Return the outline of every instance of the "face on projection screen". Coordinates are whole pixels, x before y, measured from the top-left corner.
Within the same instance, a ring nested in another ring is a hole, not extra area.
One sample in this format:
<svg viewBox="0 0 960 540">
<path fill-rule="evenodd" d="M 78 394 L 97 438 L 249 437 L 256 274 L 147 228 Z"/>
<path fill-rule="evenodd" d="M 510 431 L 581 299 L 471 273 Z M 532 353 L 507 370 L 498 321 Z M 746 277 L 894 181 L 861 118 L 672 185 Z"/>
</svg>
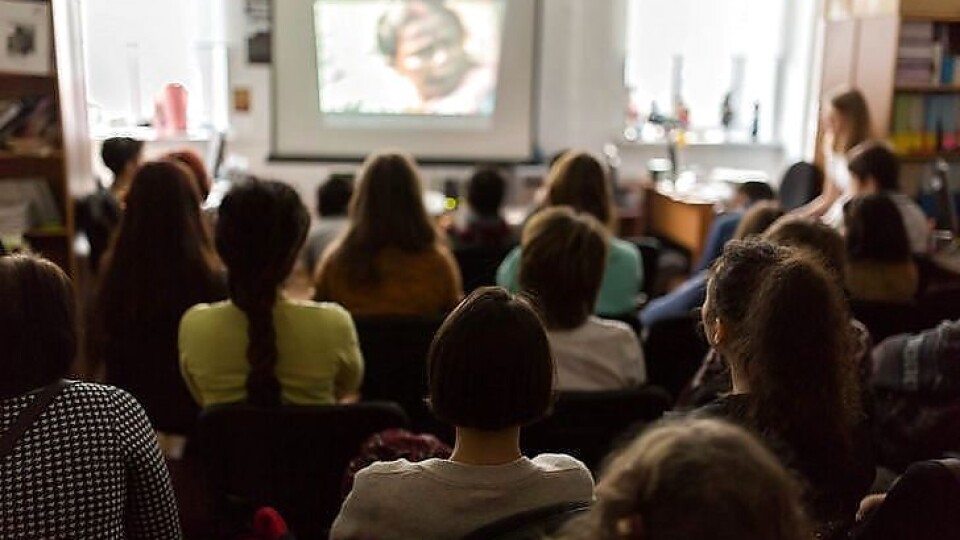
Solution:
<svg viewBox="0 0 960 540">
<path fill-rule="evenodd" d="M 491 117 L 495 110 L 505 0 L 316 0 L 314 4 L 314 20 L 317 43 L 319 103 L 323 115 L 421 115 Z"/>
</svg>

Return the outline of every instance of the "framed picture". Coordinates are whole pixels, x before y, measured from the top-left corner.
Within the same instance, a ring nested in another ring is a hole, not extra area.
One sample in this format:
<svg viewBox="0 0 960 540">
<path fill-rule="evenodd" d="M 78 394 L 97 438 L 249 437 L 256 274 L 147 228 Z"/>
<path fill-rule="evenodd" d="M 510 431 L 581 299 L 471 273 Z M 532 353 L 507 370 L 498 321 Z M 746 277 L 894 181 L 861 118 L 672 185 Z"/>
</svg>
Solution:
<svg viewBox="0 0 960 540">
<path fill-rule="evenodd" d="M 51 73 L 52 63 L 52 42 L 50 4 L 33 1 L 15 0 L 0 0 L 0 72 L 30 75 L 47 75 Z"/>
</svg>

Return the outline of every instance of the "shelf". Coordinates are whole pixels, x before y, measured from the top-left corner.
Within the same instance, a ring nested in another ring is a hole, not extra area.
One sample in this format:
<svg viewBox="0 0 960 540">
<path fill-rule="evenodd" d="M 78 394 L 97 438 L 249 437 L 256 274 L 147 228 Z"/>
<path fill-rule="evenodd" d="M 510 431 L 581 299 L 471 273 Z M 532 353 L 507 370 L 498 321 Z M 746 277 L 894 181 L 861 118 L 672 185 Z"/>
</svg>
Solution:
<svg viewBox="0 0 960 540">
<path fill-rule="evenodd" d="M 898 85 L 894 88 L 896 92 L 911 93 L 960 93 L 960 85 L 955 84 L 949 85 L 934 85 Z"/>
<path fill-rule="evenodd" d="M 50 239 L 67 238 L 69 235 L 66 229 L 58 228 L 60 229 L 40 229 L 29 231 L 24 234 L 24 238 L 41 239 Z"/>
<path fill-rule="evenodd" d="M 35 95 L 57 95 L 57 78 L 53 76 L 22 75 L 0 72 L 0 97 L 19 97 Z"/>
<path fill-rule="evenodd" d="M 942 158 L 950 162 L 960 161 L 960 153 L 955 152 L 944 154 L 897 154 L 900 160 L 907 163 L 917 163 L 932 162 L 938 158 Z"/>
<path fill-rule="evenodd" d="M 0 151 L 0 160 L 7 161 L 57 161 L 62 160 L 64 156 L 62 150 L 55 150 L 45 153 L 17 153 L 6 151 Z"/>
</svg>

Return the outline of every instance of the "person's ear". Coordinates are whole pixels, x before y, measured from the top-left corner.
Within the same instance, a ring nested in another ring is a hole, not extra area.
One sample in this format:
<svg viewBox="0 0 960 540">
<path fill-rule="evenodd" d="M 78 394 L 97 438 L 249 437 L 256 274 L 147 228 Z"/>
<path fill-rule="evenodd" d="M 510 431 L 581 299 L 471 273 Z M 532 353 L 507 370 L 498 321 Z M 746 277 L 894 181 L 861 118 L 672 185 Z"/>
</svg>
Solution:
<svg viewBox="0 0 960 540">
<path fill-rule="evenodd" d="M 718 348 L 724 344 L 726 340 L 727 331 L 724 322 L 719 318 L 715 318 L 709 332 L 708 339 L 713 348 Z"/>
</svg>

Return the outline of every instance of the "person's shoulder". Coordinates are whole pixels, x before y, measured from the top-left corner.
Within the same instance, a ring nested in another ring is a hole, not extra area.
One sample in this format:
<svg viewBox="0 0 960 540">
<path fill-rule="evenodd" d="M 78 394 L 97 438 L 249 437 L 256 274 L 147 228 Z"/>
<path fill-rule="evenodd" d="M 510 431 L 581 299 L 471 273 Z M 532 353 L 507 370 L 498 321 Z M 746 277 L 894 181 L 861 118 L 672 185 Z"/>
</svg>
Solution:
<svg viewBox="0 0 960 540">
<path fill-rule="evenodd" d="M 589 471 L 583 462 L 567 454 L 545 453 L 532 458 L 531 461 L 541 471 L 550 473 L 555 472 L 581 472 L 586 471 L 589 475 Z"/>
<path fill-rule="evenodd" d="M 203 303 L 195 305 L 188 309 L 184 314 L 182 318 L 182 324 L 192 323 L 196 322 L 214 320 L 230 310 L 235 309 L 229 300 L 212 303 Z"/>
<path fill-rule="evenodd" d="M 83 404 L 79 412 L 109 409 L 116 411 L 139 411 L 142 407 L 135 397 L 123 389 L 109 385 L 79 381 L 69 381 L 67 385 L 62 391 L 62 397 L 68 402 L 79 402 Z"/>
<path fill-rule="evenodd" d="M 356 476 L 357 482 L 366 481 L 373 481 L 388 480 L 392 478 L 398 478 L 414 474 L 418 474 L 428 467 L 431 460 L 425 460 L 425 462 L 411 462 L 405 459 L 399 459 L 392 461 L 380 461 L 372 463 L 358 472 Z"/>
<path fill-rule="evenodd" d="M 564 454 L 545 453 L 534 457 L 531 461 L 539 471 L 542 477 L 556 482 L 560 482 L 574 493 L 580 493 L 584 500 L 590 500 L 594 487 L 594 479 L 592 474 L 585 464 L 574 457 Z"/>
<path fill-rule="evenodd" d="M 636 334 L 632 328 L 626 323 L 621 321 L 601 318 L 596 316 L 590 316 L 587 320 L 585 327 L 590 333 L 601 335 L 609 339 L 625 339 L 636 340 Z"/>
<path fill-rule="evenodd" d="M 619 259 L 639 262 L 640 258 L 639 248 L 633 243 L 619 238 L 613 237 L 610 242 L 610 258 Z"/>
</svg>

